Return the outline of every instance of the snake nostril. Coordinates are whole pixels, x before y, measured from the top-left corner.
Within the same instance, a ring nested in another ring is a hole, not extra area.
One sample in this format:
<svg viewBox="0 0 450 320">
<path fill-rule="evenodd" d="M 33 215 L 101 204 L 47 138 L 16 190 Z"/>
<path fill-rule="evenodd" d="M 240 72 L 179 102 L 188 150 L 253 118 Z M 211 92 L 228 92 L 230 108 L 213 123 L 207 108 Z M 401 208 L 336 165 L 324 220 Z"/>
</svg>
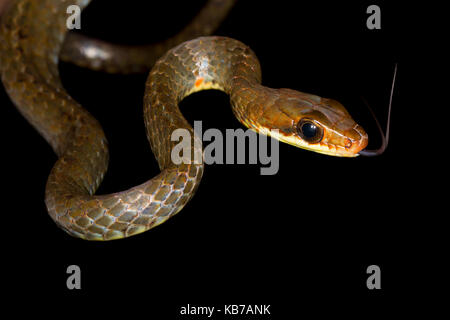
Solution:
<svg viewBox="0 0 450 320">
<path fill-rule="evenodd" d="M 345 145 L 345 148 L 349 149 L 350 147 L 351 149 L 352 143 L 351 138 L 350 140 L 348 137 Z"/>
</svg>

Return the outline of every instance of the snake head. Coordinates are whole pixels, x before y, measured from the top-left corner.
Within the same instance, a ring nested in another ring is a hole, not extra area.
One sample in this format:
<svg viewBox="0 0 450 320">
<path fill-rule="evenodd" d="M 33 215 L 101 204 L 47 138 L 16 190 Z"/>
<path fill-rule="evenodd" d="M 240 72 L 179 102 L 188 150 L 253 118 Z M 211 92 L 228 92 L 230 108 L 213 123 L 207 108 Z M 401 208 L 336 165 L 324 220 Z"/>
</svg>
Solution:
<svg viewBox="0 0 450 320">
<path fill-rule="evenodd" d="M 355 122 L 342 104 L 335 100 L 325 98 L 288 89 L 277 89 L 277 98 L 272 107 L 266 107 L 259 118 L 258 127 L 254 127 L 257 131 L 271 136 L 283 142 L 308 150 L 329 155 L 343 157 L 356 157 L 360 151 L 368 145 L 368 136 L 362 127 Z M 274 131 L 271 129 L 279 129 Z"/>
</svg>

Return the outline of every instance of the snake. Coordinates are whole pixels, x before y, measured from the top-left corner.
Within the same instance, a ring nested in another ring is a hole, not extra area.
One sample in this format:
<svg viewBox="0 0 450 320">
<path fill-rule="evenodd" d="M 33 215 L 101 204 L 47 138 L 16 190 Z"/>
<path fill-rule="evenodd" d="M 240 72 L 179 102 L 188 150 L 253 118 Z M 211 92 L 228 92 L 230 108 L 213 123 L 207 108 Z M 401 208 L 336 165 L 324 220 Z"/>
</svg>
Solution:
<svg viewBox="0 0 450 320">
<path fill-rule="evenodd" d="M 202 144 L 189 122 L 183 117 L 178 105 L 186 96 L 202 90 L 215 89 L 225 92 L 229 97 L 233 114 L 247 128 L 297 147 L 332 156 L 355 157 L 368 145 L 368 136 L 362 127 L 354 121 L 344 106 L 338 101 L 290 89 L 274 89 L 262 85 L 260 64 L 254 52 L 246 45 L 238 40 L 226 37 L 209 35 L 234 3 L 228 0 L 209 0 L 191 24 L 163 44 L 150 45 L 132 49 L 95 40 L 67 31 L 67 6 L 76 4 L 82 9 L 89 4 L 89 0 L 16 0 L 9 5 L 1 20 L 0 31 L 0 70 L 2 83 L 12 102 L 24 117 L 52 147 L 58 158 L 48 177 L 45 192 L 45 202 L 49 215 L 58 226 L 72 236 L 87 240 L 115 240 L 137 235 L 162 223 L 179 212 L 194 195 L 200 183 L 204 169 L 204 161 L 184 161 L 175 164 L 170 154 L 178 142 L 170 138 L 175 129 L 184 129 L 191 134 L 191 155 L 203 151 Z M 161 172 L 141 185 L 107 195 L 95 194 L 107 170 L 109 158 L 107 141 L 101 125 L 93 116 L 68 94 L 62 84 L 58 71 L 59 59 L 71 61 L 81 66 L 116 72 L 134 72 L 152 67 L 145 84 L 143 108 L 147 137 Z"/>
</svg>

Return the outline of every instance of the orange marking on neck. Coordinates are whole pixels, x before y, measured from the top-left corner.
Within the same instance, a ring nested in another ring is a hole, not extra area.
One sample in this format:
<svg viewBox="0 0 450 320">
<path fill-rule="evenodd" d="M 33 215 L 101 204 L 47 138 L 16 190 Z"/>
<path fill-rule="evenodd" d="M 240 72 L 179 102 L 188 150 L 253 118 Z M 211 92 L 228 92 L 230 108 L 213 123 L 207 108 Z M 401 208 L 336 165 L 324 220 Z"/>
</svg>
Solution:
<svg viewBox="0 0 450 320">
<path fill-rule="evenodd" d="M 203 83 L 204 78 L 198 78 L 195 82 L 195 86 L 198 87 Z"/>
</svg>

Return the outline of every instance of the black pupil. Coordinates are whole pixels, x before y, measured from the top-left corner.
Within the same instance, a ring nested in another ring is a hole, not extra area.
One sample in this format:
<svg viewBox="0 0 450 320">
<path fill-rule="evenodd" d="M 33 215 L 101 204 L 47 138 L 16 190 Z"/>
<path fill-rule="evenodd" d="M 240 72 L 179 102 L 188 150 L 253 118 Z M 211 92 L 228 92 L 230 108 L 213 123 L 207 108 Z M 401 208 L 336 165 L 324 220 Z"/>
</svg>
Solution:
<svg viewBox="0 0 450 320">
<path fill-rule="evenodd" d="M 316 136 L 317 132 L 317 126 L 314 124 L 309 122 L 302 124 L 302 131 L 303 135 L 307 138 L 313 138 Z"/>
</svg>

